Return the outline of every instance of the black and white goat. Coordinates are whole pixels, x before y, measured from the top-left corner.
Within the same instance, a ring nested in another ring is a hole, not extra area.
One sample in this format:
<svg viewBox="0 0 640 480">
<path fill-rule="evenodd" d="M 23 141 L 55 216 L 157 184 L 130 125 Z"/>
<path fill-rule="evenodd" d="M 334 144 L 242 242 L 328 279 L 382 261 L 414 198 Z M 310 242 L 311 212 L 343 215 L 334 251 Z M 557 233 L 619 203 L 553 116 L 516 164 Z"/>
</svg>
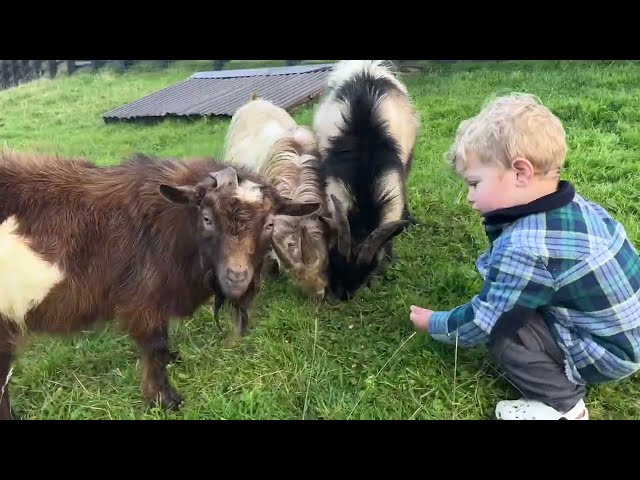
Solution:
<svg viewBox="0 0 640 480">
<path fill-rule="evenodd" d="M 393 237 L 401 233 L 409 223 L 406 185 L 411 166 L 420 120 L 406 87 L 397 77 L 391 65 L 385 61 L 367 60 L 353 60 L 338 62 L 329 76 L 327 90 L 314 115 L 313 126 L 322 158 L 321 173 L 330 217 L 322 217 L 330 230 L 328 275 L 330 292 L 342 301 L 349 298 L 368 281 L 386 259 L 391 259 Z"/>
</svg>

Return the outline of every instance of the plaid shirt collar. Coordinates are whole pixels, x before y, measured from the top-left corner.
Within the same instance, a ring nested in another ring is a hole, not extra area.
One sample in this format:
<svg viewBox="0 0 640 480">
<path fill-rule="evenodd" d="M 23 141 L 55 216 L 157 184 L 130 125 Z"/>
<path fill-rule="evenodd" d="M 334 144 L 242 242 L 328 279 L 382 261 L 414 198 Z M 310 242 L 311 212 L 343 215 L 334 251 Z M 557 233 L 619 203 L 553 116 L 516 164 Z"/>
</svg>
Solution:
<svg viewBox="0 0 640 480">
<path fill-rule="evenodd" d="M 529 203 L 512 207 L 495 210 L 486 214 L 483 221 L 485 232 L 492 243 L 502 232 L 507 225 L 523 217 L 530 215 L 548 211 L 563 207 L 570 203 L 574 198 L 575 194 L 575 190 L 573 186 L 569 181 L 560 180 L 556 191 L 552 193 L 539 198 Z"/>
</svg>

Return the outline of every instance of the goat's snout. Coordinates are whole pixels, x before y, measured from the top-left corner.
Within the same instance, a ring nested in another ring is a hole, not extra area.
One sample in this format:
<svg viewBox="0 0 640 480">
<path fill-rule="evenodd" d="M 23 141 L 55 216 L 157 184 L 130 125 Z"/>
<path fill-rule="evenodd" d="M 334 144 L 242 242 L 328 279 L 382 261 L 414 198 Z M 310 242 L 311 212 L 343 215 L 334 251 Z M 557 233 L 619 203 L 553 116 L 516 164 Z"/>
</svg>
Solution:
<svg viewBox="0 0 640 480">
<path fill-rule="evenodd" d="M 248 276 L 248 269 L 241 269 L 227 268 L 227 278 L 231 283 L 235 284 L 244 283 Z"/>
<path fill-rule="evenodd" d="M 233 266 L 228 265 L 219 269 L 218 272 L 218 278 L 222 291 L 227 298 L 234 299 L 240 298 L 243 294 L 244 295 L 250 283 L 253 276 L 253 270 L 251 266 L 243 262 L 243 264 L 233 264 Z"/>
</svg>

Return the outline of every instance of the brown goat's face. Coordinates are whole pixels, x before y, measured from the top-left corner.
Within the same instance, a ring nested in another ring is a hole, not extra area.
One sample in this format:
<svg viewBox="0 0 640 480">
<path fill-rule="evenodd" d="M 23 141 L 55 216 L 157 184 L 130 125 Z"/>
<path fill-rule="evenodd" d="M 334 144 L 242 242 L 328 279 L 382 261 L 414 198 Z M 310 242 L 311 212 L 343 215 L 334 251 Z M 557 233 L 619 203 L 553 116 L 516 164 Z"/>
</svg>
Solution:
<svg viewBox="0 0 640 480">
<path fill-rule="evenodd" d="M 319 208 L 319 204 L 302 204 L 294 203 L 282 197 L 270 186 L 255 177 L 239 179 L 234 168 L 228 167 L 223 170 L 210 173 L 207 179 L 195 186 L 180 186 L 176 187 L 165 185 L 160 186 L 161 194 L 170 201 L 177 203 L 188 203 L 198 207 L 196 234 L 204 270 L 213 272 L 212 279 L 218 288 L 227 298 L 237 301 L 241 300 L 253 284 L 259 284 L 264 255 L 268 249 L 272 239 L 275 215 L 284 214 L 293 216 L 309 214 Z"/>
<path fill-rule="evenodd" d="M 290 279 L 308 295 L 314 297 L 324 297 L 327 281 L 327 246 L 322 227 L 317 214 L 296 217 L 283 215 L 275 217 L 273 238 L 272 243 L 275 252 L 284 266 Z"/>
</svg>

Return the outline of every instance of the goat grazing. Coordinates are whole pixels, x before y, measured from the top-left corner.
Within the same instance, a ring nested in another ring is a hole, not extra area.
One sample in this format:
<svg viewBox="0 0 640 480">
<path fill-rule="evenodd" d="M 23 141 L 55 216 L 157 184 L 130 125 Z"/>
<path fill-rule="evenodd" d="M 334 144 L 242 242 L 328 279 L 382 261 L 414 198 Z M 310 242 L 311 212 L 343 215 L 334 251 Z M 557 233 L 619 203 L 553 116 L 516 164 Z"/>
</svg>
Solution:
<svg viewBox="0 0 640 480">
<path fill-rule="evenodd" d="M 381 266 L 385 258 L 392 259 L 392 238 L 401 233 L 411 221 L 406 198 L 406 185 L 411 167 L 420 121 L 417 111 L 411 101 L 405 86 L 386 62 L 371 60 L 338 62 L 329 75 L 327 89 L 314 115 L 313 125 L 322 159 L 321 173 L 329 216 L 322 216 L 330 231 L 328 270 L 329 288 L 333 295 L 343 300 L 350 298 Z"/>
<path fill-rule="evenodd" d="M 296 202 L 305 203 L 310 202 L 324 205 L 323 194 L 319 179 L 317 143 L 311 129 L 297 125 L 293 118 L 283 109 L 266 100 L 255 97 L 238 109 L 233 116 L 227 133 L 224 160 L 226 164 L 245 168 L 262 176 L 284 197 Z M 295 285 L 311 296 L 324 296 L 326 286 L 327 250 L 325 228 L 315 213 L 308 216 L 295 216 L 280 215 L 275 218 L 272 248 L 268 255 L 276 260 L 279 269 L 284 269 Z"/>
<path fill-rule="evenodd" d="M 154 159 L 139 155 L 117 166 L 99 167 L 85 160 L 2 152 L 0 156 L 0 384 L 0 419 L 12 418 L 7 377 L 15 356 L 15 343 L 30 334 L 69 334 L 117 318 L 121 327 L 136 341 L 143 358 L 142 393 L 147 402 L 176 410 L 183 399 L 169 381 L 166 367 L 175 357 L 168 344 L 168 322 L 171 317 L 189 317 L 210 298 L 214 290 L 241 306 L 257 293 L 263 252 L 270 244 L 274 214 L 304 215 L 314 211 L 320 205 L 295 203 L 283 198 L 269 185 L 257 176 L 223 166 L 210 159 Z M 236 330 L 246 331 L 246 313 L 238 315 Z"/>
</svg>

